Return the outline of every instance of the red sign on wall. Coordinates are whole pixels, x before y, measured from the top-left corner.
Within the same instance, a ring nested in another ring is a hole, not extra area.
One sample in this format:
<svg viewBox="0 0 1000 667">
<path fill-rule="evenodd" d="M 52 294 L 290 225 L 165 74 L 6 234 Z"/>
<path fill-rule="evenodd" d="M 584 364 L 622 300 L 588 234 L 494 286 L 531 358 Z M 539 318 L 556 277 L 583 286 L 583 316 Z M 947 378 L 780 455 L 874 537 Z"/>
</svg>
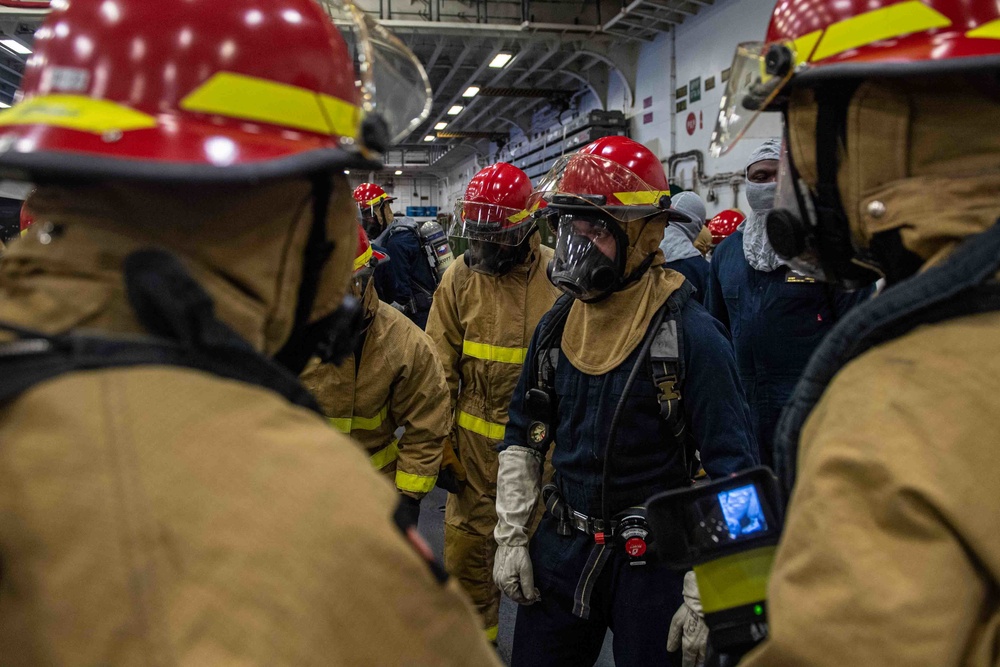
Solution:
<svg viewBox="0 0 1000 667">
<path fill-rule="evenodd" d="M 686 130 L 689 135 L 693 135 L 697 128 L 697 119 L 694 113 L 692 112 L 687 115 L 686 121 Z"/>
</svg>

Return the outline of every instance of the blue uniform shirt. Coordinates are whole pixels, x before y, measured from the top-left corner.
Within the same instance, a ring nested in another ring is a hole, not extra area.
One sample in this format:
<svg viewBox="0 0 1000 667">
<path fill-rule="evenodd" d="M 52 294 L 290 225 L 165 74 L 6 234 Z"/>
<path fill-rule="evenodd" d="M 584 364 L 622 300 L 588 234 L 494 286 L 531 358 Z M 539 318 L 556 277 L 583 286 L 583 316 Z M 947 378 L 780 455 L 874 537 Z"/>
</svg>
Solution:
<svg viewBox="0 0 1000 667">
<path fill-rule="evenodd" d="M 700 303 L 704 303 L 709 277 L 710 268 L 709 262 L 699 255 L 699 256 L 692 257 L 666 262 L 665 267 L 676 271 L 682 274 L 697 290 L 692 297 Z"/>
<path fill-rule="evenodd" d="M 773 438 L 779 417 L 812 353 L 825 335 L 850 308 L 870 297 L 873 288 L 848 293 L 828 284 L 802 277 L 783 266 L 771 272 L 760 272 L 750 266 L 743 253 L 743 232 L 738 230 L 721 243 L 713 253 L 705 303 L 710 313 L 730 330 L 740 375 L 752 415 L 755 433 L 763 463 L 772 465 Z"/>
<path fill-rule="evenodd" d="M 643 504 L 651 494 L 688 484 L 681 447 L 675 443 L 661 414 L 648 357 L 640 360 L 638 347 L 620 366 L 601 376 L 589 375 L 575 369 L 560 350 L 554 381 L 558 404 L 553 459 L 557 482 L 568 505 L 595 518 L 601 515 L 601 491 L 604 454 L 612 418 L 634 363 L 643 365 L 629 394 L 615 439 L 609 493 L 611 515 L 631 506 Z M 731 345 L 722 326 L 698 303 L 690 298 L 681 311 L 685 373 L 682 402 L 689 427 L 700 448 L 703 466 L 714 479 L 756 465 L 758 460 L 748 409 L 739 381 Z M 539 334 L 552 316 L 551 310 L 541 321 L 529 345 L 527 359 L 511 401 L 505 436 L 498 450 L 511 446 L 530 446 L 526 434 L 530 420 L 524 399 Z"/>
</svg>

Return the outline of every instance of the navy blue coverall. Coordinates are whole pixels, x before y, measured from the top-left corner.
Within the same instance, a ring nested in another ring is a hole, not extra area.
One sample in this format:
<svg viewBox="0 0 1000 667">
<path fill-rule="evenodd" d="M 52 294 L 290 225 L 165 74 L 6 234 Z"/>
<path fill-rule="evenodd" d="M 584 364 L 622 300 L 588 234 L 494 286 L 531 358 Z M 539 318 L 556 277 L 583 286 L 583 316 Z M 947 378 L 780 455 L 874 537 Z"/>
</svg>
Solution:
<svg viewBox="0 0 1000 667">
<path fill-rule="evenodd" d="M 529 544 L 535 584 L 540 591 L 541 601 L 519 608 L 515 628 L 512 666 L 589 665 L 599 656 L 607 627 L 614 631 L 614 655 L 617 666 L 680 665 L 680 653 L 668 654 L 665 647 L 671 618 L 682 603 L 682 574 L 653 563 L 632 567 L 621 545 L 608 544 L 609 557 L 597 574 L 587 562 L 596 546 L 594 537 L 574 529 L 569 537 L 556 534 L 556 520 L 547 511 Z M 648 357 L 640 360 L 638 347 L 620 366 L 601 376 L 586 375 L 572 366 L 560 349 L 554 380 L 558 403 L 553 456 L 554 479 L 567 505 L 593 518 L 602 516 L 601 492 L 605 450 L 613 415 L 634 364 L 644 365 L 629 393 L 612 449 L 608 518 L 632 506 L 641 505 L 654 493 L 689 484 L 681 446 L 674 442 L 661 413 Z M 682 402 L 689 427 L 699 445 L 704 468 L 715 479 L 757 464 L 758 459 L 732 350 L 724 329 L 692 298 L 681 310 L 686 370 Z M 529 422 L 524 399 L 538 337 L 552 315 L 551 310 L 541 321 L 531 341 L 522 373 L 512 398 L 505 437 L 498 450 L 514 445 L 530 446 L 526 431 Z M 593 585 L 585 620 L 572 611 L 582 603 L 578 588 L 585 579 Z"/>
<path fill-rule="evenodd" d="M 736 231 L 721 243 L 713 252 L 705 304 L 711 314 L 725 326 L 731 334 L 740 376 L 750 408 L 754 430 L 763 464 L 773 467 L 773 437 L 780 415 L 810 357 L 825 335 L 848 310 L 871 296 L 873 287 L 847 293 L 831 285 L 802 277 L 783 266 L 771 272 L 761 272 L 750 266 L 743 253 L 743 232 Z"/>
<path fill-rule="evenodd" d="M 406 315 L 421 328 L 425 328 L 432 298 L 437 283 L 419 238 L 418 228 L 414 220 L 406 218 L 397 218 L 375 242 L 386 248 L 390 259 L 390 267 L 393 280 L 392 291 L 395 301 L 407 307 Z"/>
<path fill-rule="evenodd" d="M 701 256 L 696 256 L 667 262 L 665 265 L 666 268 L 674 270 L 682 274 L 697 290 L 692 297 L 700 303 L 704 304 L 705 297 L 709 279 L 710 266 L 708 261 Z"/>
</svg>

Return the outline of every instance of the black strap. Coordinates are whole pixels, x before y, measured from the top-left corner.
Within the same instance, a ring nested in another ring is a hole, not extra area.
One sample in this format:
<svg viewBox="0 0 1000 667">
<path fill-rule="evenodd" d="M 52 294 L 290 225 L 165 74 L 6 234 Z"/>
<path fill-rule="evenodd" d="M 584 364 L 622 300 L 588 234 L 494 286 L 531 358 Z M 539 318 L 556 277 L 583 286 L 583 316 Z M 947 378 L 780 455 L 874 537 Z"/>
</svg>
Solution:
<svg viewBox="0 0 1000 667">
<path fill-rule="evenodd" d="M 787 503 L 795 480 L 799 436 L 806 420 L 837 372 L 845 365 L 871 348 L 902 336 L 919 326 L 973 314 L 1000 311 L 1000 286 L 992 279 L 1000 268 L 1000 222 L 983 233 L 967 238 L 947 260 L 888 289 L 875 299 L 854 307 L 835 325 L 815 351 L 783 412 L 776 431 L 775 444 L 776 471 Z"/>
<path fill-rule="evenodd" d="M 188 368 L 272 390 L 296 405 L 321 413 L 314 399 L 289 371 L 255 351 L 250 344 L 215 317 L 212 300 L 173 255 L 161 250 L 144 250 L 130 254 L 123 263 L 128 299 L 138 319 L 151 335 L 127 338 L 73 333 L 53 335 L 1 322 L 0 329 L 15 333 L 19 338 L 0 346 L 0 402 L 9 401 L 37 384 L 71 372 L 139 366 L 172 366 Z"/>
</svg>

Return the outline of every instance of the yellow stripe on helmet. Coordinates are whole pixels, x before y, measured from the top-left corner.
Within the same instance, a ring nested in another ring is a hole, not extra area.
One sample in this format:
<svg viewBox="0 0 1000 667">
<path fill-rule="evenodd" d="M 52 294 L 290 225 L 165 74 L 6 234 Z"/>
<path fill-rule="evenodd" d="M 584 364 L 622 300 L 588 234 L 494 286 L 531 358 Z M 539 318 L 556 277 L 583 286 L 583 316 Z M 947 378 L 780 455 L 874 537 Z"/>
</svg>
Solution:
<svg viewBox="0 0 1000 667">
<path fill-rule="evenodd" d="M 952 23 L 949 18 L 918 0 L 910 0 L 871 11 L 837 22 L 827 28 L 811 59 L 813 61 L 819 61 L 846 51 L 871 44 L 875 42 L 938 28 L 949 27 Z"/>
<path fill-rule="evenodd" d="M 373 206 L 383 200 L 388 199 L 389 195 L 387 193 L 383 193 L 368 201 L 363 205 L 370 207 Z"/>
<path fill-rule="evenodd" d="M 967 32 L 966 36 L 971 38 L 1000 39 L 1000 19 L 996 19 Z"/>
<path fill-rule="evenodd" d="M 670 191 L 654 191 L 621 192 L 614 193 L 614 196 L 624 205 L 656 205 L 663 196 L 670 197 Z"/>
<path fill-rule="evenodd" d="M 82 96 L 68 95 L 45 95 L 32 98 L 0 113 L 0 126 L 19 125 L 44 125 L 100 134 L 114 130 L 125 131 L 154 128 L 158 124 L 154 117 L 126 106 L 105 100 L 97 100 Z"/>
<path fill-rule="evenodd" d="M 368 265 L 374 255 L 371 246 L 368 246 L 363 254 L 355 258 L 354 263 L 354 271 L 356 272 Z"/>
<path fill-rule="evenodd" d="M 180 101 L 180 107 L 187 111 L 217 115 L 299 129 L 325 135 L 353 137 L 358 135 L 362 114 L 361 108 L 343 100 L 295 86 L 230 72 L 219 72 Z"/>
</svg>

